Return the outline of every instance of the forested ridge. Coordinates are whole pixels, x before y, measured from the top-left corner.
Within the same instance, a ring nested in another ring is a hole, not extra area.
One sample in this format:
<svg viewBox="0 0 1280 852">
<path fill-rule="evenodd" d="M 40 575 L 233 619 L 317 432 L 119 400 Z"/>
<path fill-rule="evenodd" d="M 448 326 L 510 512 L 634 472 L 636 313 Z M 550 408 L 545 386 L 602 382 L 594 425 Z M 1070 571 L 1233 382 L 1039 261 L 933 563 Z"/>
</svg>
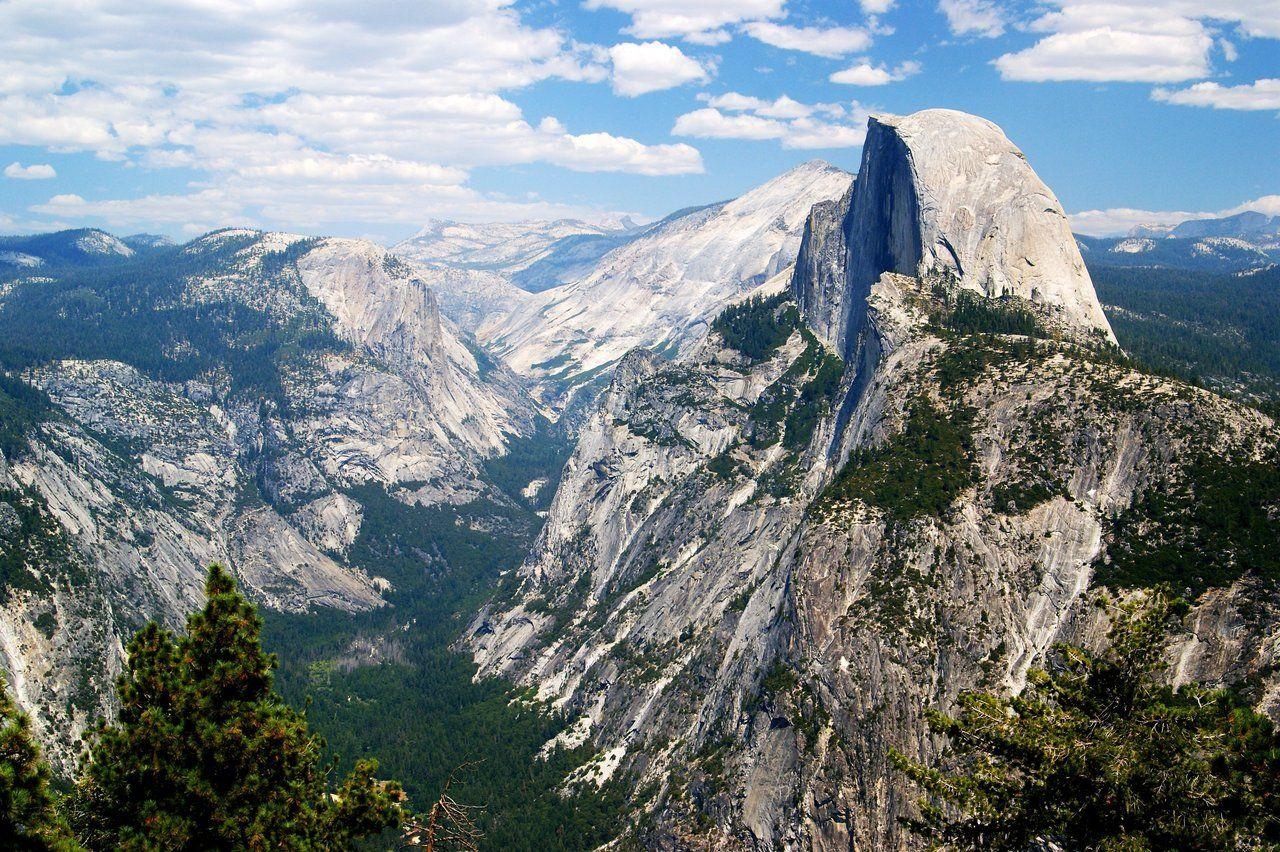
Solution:
<svg viewBox="0 0 1280 852">
<path fill-rule="evenodd" d="M 1098 294 L 1122 348 L 1134 359 L 1148 366 L 1273 409 L 1280 397 L 1280 266 L 1249 274 L 1232 274 L 1163 268 L 1119 267 L 1091 264 L 1090 271 Z"/>
<path fill-rule="evenodd" d="M 437 506 L 409 505 L 375 485 L 347 489 L 364 510 L 360 534 L 345 556 L 351 564 L 392 581 L 388 607 L 369 612 L 262 613 L 261 648 L 255 650 L 257 617 L 216 572 L 210 588 L 253 641 L 232 643 L 249 658 L 247 698 L 236 698 L 264 735 L 299 746 L 297 801 L 310 802 L 301 848 L 348 848 L 362 829 L 375 849 L 395 841 L 377 831 L 428 807 L 452 777 L 451 796 L 473 806 L 481 850 L 589 849 L 616 837 L 630 790 L 625 776 L 603 786 L 564 787 L 570 772 L 593 756 L 590 747 L 541 753 L 567 720 L 504 681 L 474 681 L 475 665 L 452 644 L 500 582 L 518 568 L 538 532 L 570 445 L 560 428 L 540 418 L 533 433 L 483 465 L 488 481 L 510 498 Z M 278 394 L 281 366 L 313 349 L 340 348 L 317 305 L 295 292 L 301 309 L 287 322 L 231 301 L 196 306 L 172 299 L 186 275 L 217 261 L 163 249 L 132 259 L 68 271 L 12 289 L 0 306 L 0 453 L 21 458 L 36 424 L 63 416 L 49 398 L 22 378 L 23 370 L 60 357 L 119 359 L 160 380 L 181 381 L 225 369 L 234 392 L 270 398 Z M 30 848 L 149 848 L 147 838 L 167 837 L 168 848 L 208 848 L 193 825 L 218 823 L 233 833 L 243 813 L 214 815 L 208 788 L 191 767 L 167 766 L 189 786 L 165 803 L 130 801 L 111 789 L 173 783 L 139 771 L 141 751 L 167 748 L 178 763 L 185 750 L 127 729 L 148 714 L 148 702 L 191 689 L 182 712 L 219 714 L 222 699 L 208 699 L 209 677 L 177 663 L 200 630 L 189 625 L 184 635 L 149 628 L 136 639 L 120 696 L 129 712 L 89 738 L 94 761 L 78 780 L 55 777 L 40 763 L 30 728 L 7 697 L 0 704 L 0 820 L 32 837 Z M 1280 381 L 1280 273 L 1274 270 L 1241 276 L 1171 270 L 1094 268 L 1093 277 L 1123 349 L 1143 367 L 1197 381 L 1273 411 Z M 1273 455 L 1252 468 L 1224 470 L 1210 458 L 1195 460 L 1186 487 L 1152 495 L 1116 521 L 1116 559 L 1098 569 L 1104 582 L 1138 589 L 1171 581 L 1192 595 L 1250 573 L 1271 581 L 1280 575 L 1272 512 L 1278 492 Z M 967 414 L 922 406 L 912 408 L 899 438 L 855 457 L 827 495 L 859 494 L 903 522 L 939 514 L 973 482 Z M 756 437 L 794 451 L 812 436 L 814 408 L 829 404 L 843 365 L 814 343 L 785 294 L 731 306 L 712 327 L 751 363 L 770 358 L 797 331 L 808 347 L 786 396 L 762 398 L 759 421 L 776 424 Z M 1011 740 L 1040 746 L 1065 733 L 1051 726 L 984 730 L 966 707 L 1058 718 L 1064 689 L 1104 689 L 1079 672 L 1112 671 L 1123 662 L 1065 648 L 1036 679 L 1026 706 L 997 695 L 971 697 L 956 718 L 937 717 L 938 731 L 1001 749 Z M 1275 804 L 1276 746 L 1269 723 L 1242 707 L 1233 693 L 1198 693 L 1197 736 L 1240 735 L 1249 750 L 1230 753 L 1250 773 L 1245 821 L 1218 827 L 1203 848 L 1232 833 L 1274 839 L 1276 826 L 1258 813 Z M 1002 336 L 1023 338 L 1009 357 L 1032 357 L 1041 330 L 1034 315 L 1012 302 L 990 303 L 961 292 L 937 319 L 939 333 L 969 340 L 968 360 L 950 359 L 937 373 L 944 396 Z M 0 548 L 0 594 L 41 589 L 28 565 L 53 553 L 77 577 L 69 545 L 32 495 L 5 493 L 19 524 Z M 946 783 L 1001 785 L 954 805 L 986 821 L 985 808 L 1016 799 L 1021 776 L 973 777 L 982 752 L 957 753 L 948 776 L 905 763 L 902 768 L 935 794 Z M 1142 706 L 1164 720 L 1192 713 L 1185 699 L 1150 686 Z M 916 830 L 964 849 L 961 829 L 926 808 Z M 355 823 L 324 803 L 339 788 L 370 807 Z M 266 263 L 281 287 L 296 287 L 287 250 Z M 1025 509 L 1056 493 L 1047 487 L 999 497 Z M 1221 570 L 1184 572 L 1187 551 L 1209 554 Z M 1075 836 L 1076 823 L 1048 827 L 1029 821 L 1008 829 Z M 533 477 L 550 480 L 534 500 L 524 501 L 518 493 Z M 278 829 L 276 816 L 257 818 L 264 838 Z M 1175 771 L 1153 757 L 1144 778 Z M 183 816 L 188 796 L 207 810 L 198 818 Z M 210 740 L 205 762 L 220 749 L 247 750 Z M 1155 683 L 1159 672 L 1150 667 L 1129 675 Z M 155 818 L 142 830 L 128 820 L 150 812 Z M 249 788 L 225 794 L 245 800 L 263 797 Z M 252 848 L 252 841 L 224 838 L 223 846 Z M 237 251 L 241 240 L 231 236 L 218 253 Z M 1097 724 L 1076 704 L 1080 725 Z M 265 667 L 273 670 L 266 684 L 253 680 Z M 989 844 L 992 829 L 985 824 L 977 837 Z M 189 742 L 185 729 L 168 734 Z"/>
</svg>

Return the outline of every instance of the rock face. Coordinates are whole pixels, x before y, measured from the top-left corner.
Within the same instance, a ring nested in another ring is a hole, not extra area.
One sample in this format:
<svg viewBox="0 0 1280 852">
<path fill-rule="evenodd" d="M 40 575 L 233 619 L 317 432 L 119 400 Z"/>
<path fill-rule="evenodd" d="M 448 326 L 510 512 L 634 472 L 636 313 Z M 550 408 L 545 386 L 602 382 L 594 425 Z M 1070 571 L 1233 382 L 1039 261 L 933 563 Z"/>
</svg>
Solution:
<svg viewBox="0 0 1280 852">
<path fill-rule="evenodd" d="M 848 273 L 848 287 L 835 287 L 820 273 L 811 285 L 797 287 L 800 308 L 817 332 L 842 354 L 849 354 L 860 330 L 862 307 L 870 288 L 885 271 L 914 276 L 946 271 L 957 278 L 961 286 L 990 297 L 1015 296 L 1053 307 L 1063 320 L 1114 339 L 1059 202 L 997 126 L 983 119 L 949 110 L 928 110 L 905 117 L 880 116 L 870 119 L 859 178 L 853 188 L 841 229 L 846 251 L 842 265 Z M 828 263 L 840 251 L 829 209 L 820 209 L 814 250 L 826 254 Z M 799 279 L 808 281 L 809 269 Z"/>
<path fill-rule="evenodd" d="M 568 219 L 560 220 L 473 224 L 441 220 L 431 221 L 413 236 L 394 245 L 393 251 L 408 261 L 423 265 L 466 269 L 500 271 L 512 275 L 548 258 L 562 241 L 576 237 L 599 237 L 626 230 L 622 223 L 603 225 Z"/>
<path fill-rule="evenodd" d="M 431 289 L 438 299 L 441 314 L 465 331 L 478 336 L 484 334 L 491 325 L 512 313 L 521 311 L 524 305 L 536 299 L 533 294 L 513 284 L 509 275 L 493 271 L 417 265 L 415 269 L 418 275 Z"/>
<path fill-rule="evenodd" d="M 502 453 L 512 437 L 530 434 L 534 408 L 512 374 L 489 360 L 439 312 L 433 292 L 411 268 L 374 244 L 347 240 L 307 240 L 289 235 L 223 231 L 191 243 L 166 262 L 188 272 L 150 311 L 188 310 L 163 371 L 210 340 L 197 315 L 231 304 L 240 319 L 223 327 L 238 340 L 289 327 L 313 327 L 310 337 L 245 364 L 218 366 L 194 378 L 175 381 L 125 362 L 134 354 L 122 349 L 118 360 L 62 358 L 31 368 L 23 377 L 46 393 L 52 406 L 0 464 L 0 551 L 23 547 L 29 579 L 0 591 L 0 663 L 58 763 L 68 769 L 74 757 L 73 741 L 103 707 L 127 637 L 150 618 L 175 626 L 199 603 L 204 572 L 212 560 L 228 563 L 254 601 L 290 613 L 322 608 L 354 611 L 382 606 L 389 583 L 347 557 L 364 524 L 363 490 L 373 487 L 409 504 L 464 503 L 480 497 L 505 500 L 484 478 L 483 460 Z M 20 510 L 27 519 L 17 535 L 5 534 Z M 18 289 L 3 310 L 22 310 Z"/>
<path fill-rule="evenodd" d="M 1064 223 L 1062 247 L 1046 243 L 1061 213 L 998 129 L 976 118 L 932 112 L 873 124 L 858 181 L 844 201 L 815 207 L 797 263 L 791 293 L 748 306 L 738 343 L 717 332 L 674 361 L 638 350 L 621 359 L 597 410 L 584 424 L 536 549 L 521 570 L 519 587 L 477 617 L 466 638 L 482 673 L 514 677 L 578 719 L 571 736 L 597 749 L 577 780 L 599 785 L 625 771 L 636 779 L 637 839 L 648 848 L 787 849 L 909 849 L 899 821 L 916 794 L 888 760 L 890 747 L 927 761 L 938 753 L 922 712 L 950 708 L 961 690 L 978 687 L 1018 690 L 1055 641 L 1104 642 L 1105 613 L 1091 587 L 1112 578 L 1132 541 L 1124 530 L 1167 535 L 1144 511 L 1145 495 L 1193 487 L 1201 459 L 1263 464 L 1280 434 L 1269 418 L 1206 392 L 1135 371 L 1120 361 Z M 1273 650 L 1280 606 L 1266 587 L 1231 577 L 1202 595 L 1169 649 L 1176 679 L 1216 682 L 1255 678 L 1266 708 L 1280 700 Z M 970 335 L 955 308 L 961 290 L 980 294 L 983 322 L 1020 332 Z M 981 196 L 947 180 L 936 155 L 986 188 Z"/>
<path fill-rule="evenodd" d="M 480 333 L 481 340 L 517 372 L 540 382 L 546 397 L 554 398 L 561 386 L 575 386 L 602 374 L 637 345 L 672 352 L 687 351 L 705 336 L 708 322 L 726 300 L 742 295 L 793 264 L 810 207 L 843 196 L 851 176 L 828 164 L 816 161 L 802 165 L 734 200 L 673 216 L 606 255 L 585 278 L 548 290 Z"/>
</svg>

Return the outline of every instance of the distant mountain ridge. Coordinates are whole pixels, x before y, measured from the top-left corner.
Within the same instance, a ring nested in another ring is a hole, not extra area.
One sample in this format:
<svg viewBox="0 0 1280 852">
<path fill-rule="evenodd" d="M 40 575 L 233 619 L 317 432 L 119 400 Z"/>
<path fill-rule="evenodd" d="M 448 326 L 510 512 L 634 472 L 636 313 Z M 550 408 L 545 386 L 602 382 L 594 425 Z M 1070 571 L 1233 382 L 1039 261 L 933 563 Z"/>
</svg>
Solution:
<svg viewBox="0 0 1280 852">
<path fill-rule="evenodd" d="M 0 279 L 23 273 L 32 269 L 61 266 L 88 265 L 118 261 L 132 257 L 136 251 L 151 247 L 141 243 L 131 244 L 131 238 L 121 239 L 100 229 L 86 228 L 23 236 L 0 236 Z"/>
<path fill-rule="evenodd" d="M 644 228 L 600 258 L 588 275 L 542 292 L 479 331 L 480 340 L 518 373 L 534 380 L 545 400 L 552 400 L 567 389 L 604 377 L 629 350 L 642 345 L 673 353 L 690 348 L 705 334 L 709 323 L 725 299 L 741 296 L 774 276 L 785 273 L 794 261 L 808 214 L 814 204 L 843 197 L 853 175 L 816 159 L 797 167 L 729 201 L 681 211 Z"/>
<path fill-rule="evenodd" d="M 1154 267 L 1212 272 L 1249 273 L 1269 268 L 1280 262 L 1280 217 L 1255 211 L 1246 211 L 1226 217 L 1190 219 L 1174 225 L 1138 225 L 1122 237 L 1096 237 L 1077 235 L 1077 240 L 1087 262 L 1103 265 L 1131 267 Z"/>
<path fill-rule="evenodd" d="M 414 235 L 392 246 L 392 251 L 409 261 L 425 266 L 491 272 L 503 275 L 522 289 L 538 292 L 586 273 L 602 254 L 625 241 L 638 228 L 629 218 L 595 223 L 571 219 L 470 224 L 448 220 L 433 220 Z"/>
</svg>

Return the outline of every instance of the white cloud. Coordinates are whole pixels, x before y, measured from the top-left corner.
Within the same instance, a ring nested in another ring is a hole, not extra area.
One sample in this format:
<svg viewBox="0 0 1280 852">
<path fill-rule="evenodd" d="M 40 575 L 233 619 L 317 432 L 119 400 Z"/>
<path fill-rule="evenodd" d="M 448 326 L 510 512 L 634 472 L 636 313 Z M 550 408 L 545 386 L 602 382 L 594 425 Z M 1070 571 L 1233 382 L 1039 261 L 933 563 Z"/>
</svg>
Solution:
<svg viewBox="0 0 1280 852">
<path fill-rule="evenodd" d="M 626 30 L 629 34 L 642 39 L 681 37 L 696 43 L 718 43 L 727 38 L 722 28 L 744 22 L 780 18 L 784 13 L 785 0 L 585 0 L 583 7 L 593 10 L 608 8 L 631 15 L 632 25 Z"/>
<path fill-rule="evenodd" d="M 883 66 L 874 66 L 865 60 L 849 68 L 833 73 L 829 78 L 832 83 L 860 86 L 877 86 L 901 80 L 919 72 L 921 67 L 919 63 L 914 61 L 903 62 L 891 71 Z"/>
<path fill-rule="evenodd" d="M 864 29 L 848 27 L 796 27 L 760 21 L 745 24 L 743 30 L 752 37 L 766 44 L 783 49 L 799 51 L 830 58 L 836 58 L 865 50 L 872 43 L 871 35 Z"/>
<path fill-rule="evenodd" d="M 641 43 L 624 43 L 616 45 L 608 50 L 613 70 L 613 89 L 615 93 L 631 97 L 651 92 L 673 88 L 691 82 L 708 80 L 708 71 L 702 64 L 685 54 L 677 47 L 654 41 Z"/>
<path fill-rule="evenodd" d="M 714 96 L 700 95 L 699 100 L 705 101 L 709 106 L 730 111 L 747 111 L 771 118 L 791 119 L 808 117 L 816 113 L 820 113 L 839 117 L 845 114 L 845 108 L 838 104 L 803 104 L 784 94 L 773 101 L 763 99 L 734 92 Z"/>
<path fill-rule="evenodd" d="M 1258 80 L 1252 83 L 1233 86 L 1224 86 L 1214 82 L 1197 83 L 1185 89 L 1175 90 L 1160 88 L 1153 90 L 1152 97 L 1156 100 L 1174 104 L 1237 110 L 1280 110 L 1280 78 Z"/>
<path fill-rule="evenodd" d="M 991 38 L 997 37 L 1003 34 L 1008 23 L 1006 10 L 992 0 L 939 0 L 938 8 L 945 15 L 951 32 L 956 35 L 973 35 Z"/>
<path fill-rule="evenodd" d="M 836 123 L 819 121 L 811 118 L 799 119 L 791 123 L 788 136 L 783 140 L 783 147 L 794 149 L 824 149 L 858 147 L 864 143 L 866 134 L 865 114 L 861 120 L 854 123 Z"/>
<path fill-rule="evenodd" d="M 615 171 L 620 163 L 629 172 L 647 175 L 665 175 L 702 173 L 703 165 L 699 151 L 685 144 L 646 145 L 631 139 L 600 132 L 578 135 L 568 134 L 556 119 L 546 119 L 539 126 L 539 132 L 547 137 L 546 159 L 575 171 L 590 172 Z"/>
<path fill-rule="evenodd" d="M 865 15 L 877 15 L 884 14 L 891 10 L 895 4 L 895 0 L 859 0 L 859 4 Z"/>
<path fill-rule="evenodd" d="M 610 78 L 608 50 L 571 41 L 560 29 L 527 25 L 508 0 L 446 0 L 408 5 L 393 0 L 368 0 L 356 5 L 330 0 L 130 0 L 9 0 L 0 3 L 0 32 L 7 34 L 0 58 L 0 142 L 94 155 L 150 169 L 185 168 L 199 173 L 199 184 L 189 193 L 142 199 L 48 203 L 100 217 L 156 215 L 197 222 L 199 204 L 210 204 L 206 217 L 290 227 L 285 212 L 311 220 L 397 222 L 455 202 L 465 211 L 551 210 L 556 206 L 537 199 L 509 199 L 468 189 L 469 174 L 476 167 L 547 163 L 578 171 L 615 171 L 651 175 L 701 172 L 701 156 L 688 144 L 649 144 L 586 127 L 570 132 L 554 119 L 528 116 L 502 93 L 549 79 L 600 83 Z"/>
<path fill-rule="evenodd" d="M 1174 225 L 1192 218 L 1205 218 L 1209 215 L 1182 211 L 1153 211 L 1129 208 L 1110 208 L 1106 209 L 1082 211 L 1068 216 L 1073 232 L 1093 236 L 1119 236 L 1127 234 L 1134 228 L 1145 225 L 1162 226 Z"/>
<path fill-rule="evenodd" d="M 27 180 L 40 180 L 56 178 L 56 171 L 52 165 L 46 164 L 33 164 L 25 166 L 18 162 L 14 162 L 4 168 L 3 173 L 5 177 L 14 179 Z"/>
<path fill-rule="evenodd" d="M 1211 4 L 1195 0 L 1167 0 L 1158 4 L 1143 0 L 1051 0 L 1050 10 L 1031 21 L 1030 30 L 1044 34 L 1032 47 L 999 57 L 995 63 L 1004 79 L 1033 81 L 1064 80 L 1175 83 L 1209 75 L 1213 48 L 1218 44 L 1228 62 L 1235 48 L 1221 45 L 1214 37 L 1224 28 L 1234 26 L 1245 36 L 1280 38 L 1280 5 L 1271 0 L 1218 0 Z"/>
<path fill-rule="evenodd" d="M 1068 215 L 1074 232 L 1096 236 L 1116 236 L 1126 234 L 1136 227 L 1144 225 L 1175 225 L 1187 220 L 1224 217 L 1247 211 L 1255 211 L 1270 215 L 1280 215 L 1280 195 L 1270 195 L 1247 201 L 1229 209 L 1213 212 L 1155 211 L 1127 208 L 1116 208 L 1086 211 Z"/>
<path fill-rule="evenodd" d="M 761 140 L 766 139 L 780 139 L 787 135 L 787 125 L 781 121 L 744 113 L 727 115 L 714 108 L 707 107 L 678 116 L 672 131 L 674 135 L 704 138 Z"/>
<path fill-rule="evenodd" d="M 753 140 L 779 140 L 784 148 L 794 149 L 845 148 L 859 146 L 864 141 L 869 110 L 856 102 L 847 107 L 836 103 L 803 104 L 785 95 L 772 101 L 733 92 L 705 99 L 709 106 L 678 116 L 672 131 L 674 135 L 701 138 Z"/>
</svg>

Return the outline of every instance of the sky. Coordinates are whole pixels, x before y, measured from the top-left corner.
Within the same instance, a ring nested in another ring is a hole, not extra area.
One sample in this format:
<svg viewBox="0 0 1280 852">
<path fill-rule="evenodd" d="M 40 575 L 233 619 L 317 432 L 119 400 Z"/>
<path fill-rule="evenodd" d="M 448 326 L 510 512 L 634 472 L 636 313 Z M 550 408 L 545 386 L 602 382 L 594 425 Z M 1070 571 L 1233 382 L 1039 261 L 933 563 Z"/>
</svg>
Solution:
<svg viewBox="0 0 1280 852">
<path fill-rule="evenodd" d="M 999 123 L 1057 195 L 1080 233 L 1122 233 L 1132 226 L 1255 209 L 1280 215 L 1280 0 L 1040 0 L 358 0 L 0 0 L 0 234 L 95 226 L 119 233 L 152 232 L 184 240 L 217 227 L 245 226 L 396 241 L 436 218 L 478 222 L 569 217 L 608 221 L 626 215 L 647 220 L 692 205 L 733 197 L 804 161 L 819 158 L 856 172 L 868 114 L 946 107 L 976 113 Z"/>
</svg>

